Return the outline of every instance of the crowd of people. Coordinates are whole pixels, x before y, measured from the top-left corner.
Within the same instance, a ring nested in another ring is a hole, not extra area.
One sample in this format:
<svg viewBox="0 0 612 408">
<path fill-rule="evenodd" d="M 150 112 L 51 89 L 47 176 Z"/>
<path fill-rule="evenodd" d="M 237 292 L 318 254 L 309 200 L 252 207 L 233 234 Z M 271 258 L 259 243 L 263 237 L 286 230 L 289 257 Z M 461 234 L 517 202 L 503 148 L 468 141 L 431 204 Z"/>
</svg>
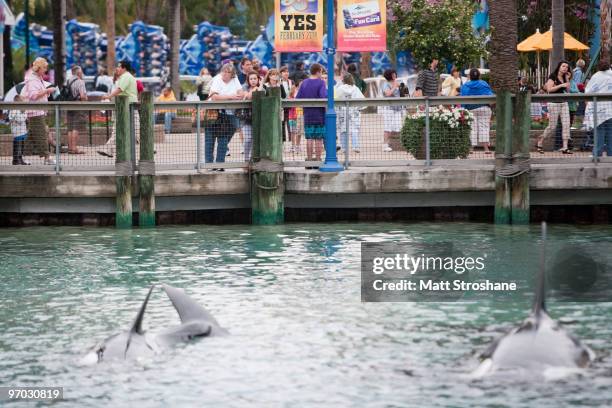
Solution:
<svg viewBox="0 0 612 408">
<path fill-rule="evenodd" d="M 306 73 L 303 63 L 298 63 L 291 74 L 286 65 L 278 69 L 262 69 L 257 61 L 252 61 L 245 57 L 236 66 L 230 62 L 225 63 L 218 74 L 213 77 L 205 68 L 201 71 L 197 81 L 199 99 L 213 101 L 244 101 L 252 99 L 253 92 L 260 91 L 270 94 L 272 89 L 278 89 L 282 99 L 320 99 L 327 98 L 327 71 L 319 64 L 313 64 Z M 250 160 L 252 156 L 252 122 L 250 109 L 235 109 L 215 110 L 214 118 L 205 121 L 205 163 L 223 163 L 228 155 L 228 143 L 235 134 L 239 134 L 245 160 Z M 305 140 L 306 161 L 321 161 L 324 148 L 323 141 L 325 134 L 325 108 L 312 107 L 298 108 L 283 108 L 281 115 L 283 141 L 290 144 L 290 152 L 298 154 L 303 153 L 302 134 Z M 335 96 L 339 98 L 363 98 L 366 85 L 359 75 L 357 65 L 350 65 L 345 74 L 336 79 Z M 338 133 L 345 149 L 344 136 L 347 131 L 347 123 L 351 124 L 348 129 L 352 142 L 352 150 L 359 153 L 359 108 L 350 108 L 347 113 L 342 110 L 338 113 Z M 223 171 L 222 167 L 213 167 L 211 171 Z M 317 166 L 307 166 L 312 169 Z"/>
<path fill-rule="evenodd" d="M 286 65 L 278 69 L 268 69 L 255 60 L 244 57 L 237 65 L 227 60 L 214 77 L 205 67 L 197 78 L 197 97 L 203 101 L 246 101 L 252 99 L 254 91 L 263 91 L 267 94 L 278 88 L 282 99 L 327 99 L 327 72 L 323 66 L 315 63 L 306 71 L 303 63 L 297 63 L 292 73 Z M 471 69 L 466 81 L 457 67 L 453 67 L 448 77 L 441 83 L 439 72 L 439 59 L 433 57 L 430 64 L 418 74 L 414 92 L 411 96 L 406 84 L 398 80 L 397 72 L 392 69 L 385 70 L 381 91 L 383 98 L 494 95 L 491 86 L 480 77 L 479 69 Z M 248 162 L 252 156 L 252 119 L 250 109 L 219 109 L 210 111 L 204 125 L 205 138 L 204 155 L 206 163 L 223 163 L 230 154 L 227 147 L 234 134 L 239 134 L 241 151 Z M 291 153 L 302 154 L 302 135 L 305 140 L 306 162 L 321 161 L 324 147 L 325 127 L 325 108 L 305 107 L 283 108 L 281 116 L 283 141 L 289 144 Z M 56 144 L 49 135 L 45 120 L 46 112 L 42 110 L 13 110 L 9 116 L 13 137 L 13 164 L 20 165 L 29 164 L 24 158 L 24 146 L 27 138 L 33 147 L 33 154 L 40 156 L 45 164 L 56 164 L 49 151 Z M 560 61 L 539 91 L 530 85 L 526 77 L 518 77 L 518 88 L 522 91 L 529 90 L 533 93 L 561 94 L 575 92 L 608 92 L 612 86 L 610 68 L 603 63 L 591 80 L 596 80 L 585 87 L 584 60 L 579 59 L 573 71 L 568 61 Z M 543 142 L 556 132 L 559 122 L 561 129 L 561 154 L 572 154 L 569 144 L 571 127 L 576 113 L 592 112 L 592 105 L 570 102 L 548 102 L 546 106 L 549 124 L 537 140 L 536 151 L 544 153 Z M 122 61 L 116 66 L 114 79 L 102 72 L 95 79 L 95 88 L 107 101 L 118 95 L 127 96 L 130 102 L 137 102 L 139 93 L 145 88 L 134 77 L 129 63 Z M 44 82 L 49 63 L 42 58 L 37 58 L 26 74 L 25 85 L 15 101 L 44 102 L 58 90 Z M 348 139 L 353 152 L 360 153 L 361 107 L 337 110 L 337 133 L 341 150 L 349 150 Z M 367 93 L 367 87 L 356 64 L 350 64 L 345 69 L 334 72 L 334 97 L 341 99 L 363 99 Z M 474 118 L 470 138 L 472 147 L 481 147 L 486 154 L 490 154 L 491 107 L 483 104 L 464 104 L 463 108 L 472 112 Z M 392 103 L 378 108 L 383 120 L 382 152 L 393 152 L 390 141 L 399 135 L 407 109 L 402 104 Z M 83 154 L 78 145 L 79 129 L 86 121 L 82 111 L 70 111 L 67 116 L 68 138 L 67 154 Z M 607 108 L 608 103 L 601 103 L 602 111 L 598 109 L 597 126 L 602 126 L 597 144 L 609 155 L 611 147 L 612 108 Z M 82 68 L 73 65 L 70 78 L 62 91 L 69 95 L 69 100 L 88 101 Z M 160 121 L 164 123 L 164 132 L 169 134 L 177 111 L 164 108 L 156 112 Z M 115 130 L 111 137 L 97 152 L 104 156 L 115 157 Z M 177 97 L 170 86 L 165 86 L 156 101 L 161 103 L 177 101 Z M 532 117 L 542 116 L 542 103 L 532 103 Z M 214 167 L 213 171 L 223 171 L 222 167 Z M 137 109 L 134 120 L 139 121 Z"/>
</svg>

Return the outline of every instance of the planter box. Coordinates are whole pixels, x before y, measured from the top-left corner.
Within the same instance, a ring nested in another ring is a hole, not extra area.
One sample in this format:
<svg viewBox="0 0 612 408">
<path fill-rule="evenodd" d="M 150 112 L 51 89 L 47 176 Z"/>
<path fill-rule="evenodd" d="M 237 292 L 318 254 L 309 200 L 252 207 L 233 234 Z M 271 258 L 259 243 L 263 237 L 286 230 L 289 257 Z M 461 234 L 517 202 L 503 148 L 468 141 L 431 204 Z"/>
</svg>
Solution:
<svg viewBox="0 0 612 408">
<path fill-rule="evenodd" d="M 175 117 L 172 121 L 172 126 L 171 133 L 192 133 L 193 125 L 193 121 L 191 117 Z"/>
<path fill-rule="evenodd" d="M 393 150 L 394 151 L 407 151 L 401 143 L 400 136 L 400 134 L 396 134 L 398 135 L 394 135 L 389 138 L 389 145 Z"/>
</svg>

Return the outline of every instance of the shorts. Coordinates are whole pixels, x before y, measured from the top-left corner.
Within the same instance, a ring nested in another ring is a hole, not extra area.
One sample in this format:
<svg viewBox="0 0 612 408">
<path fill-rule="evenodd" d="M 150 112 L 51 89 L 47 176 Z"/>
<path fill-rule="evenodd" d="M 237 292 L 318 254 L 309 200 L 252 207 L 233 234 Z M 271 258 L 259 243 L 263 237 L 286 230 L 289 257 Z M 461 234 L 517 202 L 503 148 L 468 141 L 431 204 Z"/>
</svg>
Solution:
<svg viewBox="0 0 612 408">
<path fill-rule="evenodd" d="M 16 141 L 25 141 L 28 135 L 29 134 L 25 133 L 17 136 L 14 136 L 13 140 Z"/>
<path fill-rule="evenodd" d="M 67 114 L 67 120 L 68 124 L 67 127 L 68 131 L 73 131 L 84 130 L 87 122 L 88 122 L 88 111 L 68 111 Z"/>
<path fill-rule="evenodd" d="M 305 138 L 308 140 L 314 140 L 323 139 L 325 135 L 325 125 L 305 125 Z"/>
<path fill-rule="evenodd" d="M 288 126 L 290 131 L 293 132 L 297 129 L 297 120 L 295 119 L 289 119 L 288 122 Z"/>
<path fill-rule="evenodd" d="M 400 132 L 403 124 L 402 122 L 403 114 L 401 110 L 395 110 L 389 107 L 385 107 L 383 111 L 384 131 L 387 132 Z"/>
</svg>

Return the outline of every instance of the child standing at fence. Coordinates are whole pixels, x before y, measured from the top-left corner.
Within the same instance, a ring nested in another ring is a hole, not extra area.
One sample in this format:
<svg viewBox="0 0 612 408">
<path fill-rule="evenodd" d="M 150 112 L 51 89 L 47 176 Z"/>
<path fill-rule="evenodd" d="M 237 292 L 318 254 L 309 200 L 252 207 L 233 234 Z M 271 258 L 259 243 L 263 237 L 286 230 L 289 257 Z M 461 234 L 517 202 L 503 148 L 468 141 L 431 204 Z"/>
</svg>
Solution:
<svg viewBox="0 0 612 408">
<path fill-rule="evenodd" d="M 13 140 L 13 156 L 12 165 L 28 165 L 32 164 L 23 159 L 25 141 L 27 137 L 27 127 L 26 123 L 27 117 L 26 113 L 21 110 L 15 109 L 10 111 L 9 118 Z M 19 102 L 23 101 L 20 95 L 16 95 L 14 101 Z"/>
<path fill-rule="evenodd" d="M 347 145 L 348 135 L 346 130 L 348 125 L 351 138 L 352 149 L 355 153 L 359 153 L 359 138 L 361 114 L 360 113 L 360 108 L 354 107 L 347 108 L 340 105 L 338 108 L 338 132 L 340 139 L 342 150 L 347 151 Z M 363 99 L 364 95 L 355 84 L 353 76 L 347 72 L 342 78 L 342 84 L 337 87 L 335 96 L 340 99 Z"/>
<path fill-rule="evenodd" d="M 243 109 L 237 110 L 236 114 L 241 121 L 241 128 L 244 139 L 244 149 L 245 161 L 250 161 L 252 154 L 252 147 L 253 143 L 252 134 L 252 108 L 245 108 Z M 246 81 L 243 86 L 244 94 L 243 100 L 252 100 L 252 93 L 260 90 L 260 79 L 258 73 L 254 71 L 250 71 L 246 73 Z"/>
<path fill-rule="evenodd" d="M 325 134 L 325 108 L 315 107 L 303 107 L 304 115 L 304 131 L 307 144 L 307 161 L 321 161 L 321 157 L 323 150 L 323 141 Z M 296 96 L 297 99 L 323 99 L 327 98 L 327 91 L 325 82 L 322 79 L 323 71 L 323 67 L 316 63 L 311 66 L 310 70 L 311 76 L 302 82 Z M 318 166 L 307 166 L 307 169 L 318 169 Z"/>
<path fill-rule="evenodd" d="M 287 119 L 289 133 L 292 144 L 290 152 L 298 154 L 301 153 L 301 148 L 300 144 L 301 138 L 298 132 L 297 124 L 298 116 L 298 107 L 287 108 Z M 289 93 L 289 98 L 293 99 L 297 96 L 298 87 L 293 85 Z"/>
</svg>

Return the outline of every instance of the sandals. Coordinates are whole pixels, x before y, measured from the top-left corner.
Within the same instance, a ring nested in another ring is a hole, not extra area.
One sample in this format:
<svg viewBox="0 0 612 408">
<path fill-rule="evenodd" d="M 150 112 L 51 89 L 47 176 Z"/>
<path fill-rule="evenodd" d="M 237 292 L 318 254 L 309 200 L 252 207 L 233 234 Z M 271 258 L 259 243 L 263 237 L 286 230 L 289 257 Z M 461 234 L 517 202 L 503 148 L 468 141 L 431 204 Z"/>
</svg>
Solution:
<svg viewBox="0 0 612 408">
<path fill-rule="evenodd" d="M 544 150 L 542 146 L 543 145 L 540 145 L 536 144 L 536 151 L 541 154 L 544 154 Z"/>
<path fill-rule="evenodd" d="M 558 150 L 563 154 L 565 154 L 570 155 L 574 153 L 568 148 L 567 148 L 566 149 L 562 149 Z"/>
</svg>

